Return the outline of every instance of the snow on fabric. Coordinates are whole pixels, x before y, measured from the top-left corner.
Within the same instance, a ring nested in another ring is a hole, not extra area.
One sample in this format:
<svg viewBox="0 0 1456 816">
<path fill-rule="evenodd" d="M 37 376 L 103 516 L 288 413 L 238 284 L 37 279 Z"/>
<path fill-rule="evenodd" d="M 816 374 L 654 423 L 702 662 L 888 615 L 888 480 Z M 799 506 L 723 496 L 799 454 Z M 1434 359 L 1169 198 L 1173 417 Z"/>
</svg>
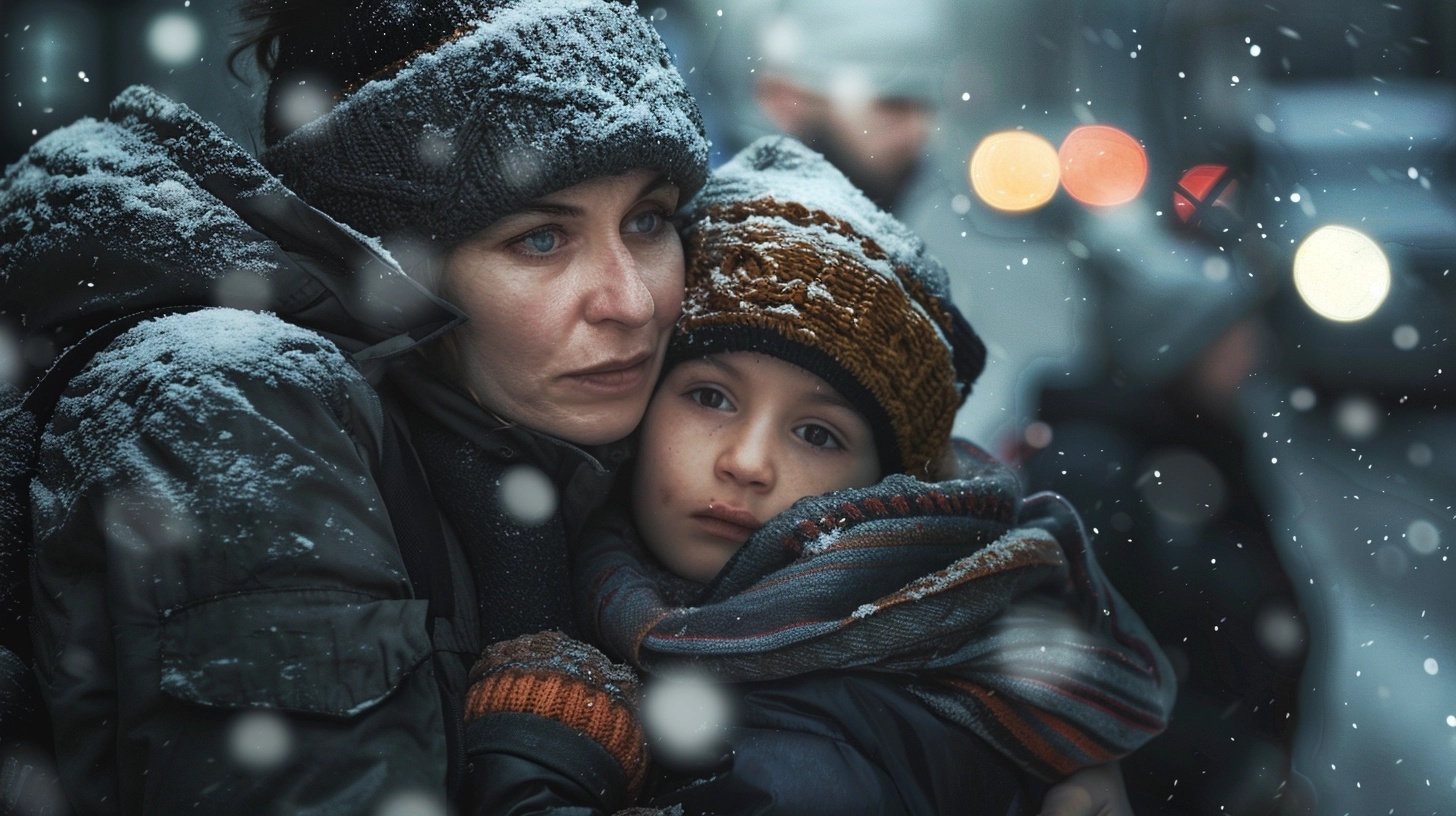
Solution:
<svg viewBox="0 0 1456 816">
<path fill-rule="evenodd" d="M 663 173 L 690 195 L 706 173 L 707 147 L 697 109 L 654 29 L 631 5 L 590 0 L 521 0 L 487 9 L 456 38 L 415 57 L 395 73 L 363 84 L 325 115 L 299 128 L 265 152 L 264 162 L 308 200 L 358 229 L 387 238 L 401 234 L 453 244 L 539 196 L 597 177 L 650 168 Z M 443 135 L 450 148 L 419 151 L 422 144 L 439 147 Z"/>
<path fill-rule="evenodd" d="M 107 245 L 129 248 L 135 261 L 155 264 L 184 263 L 217 277 L 237 267 L 264 274 L 270 267 L 265 252 L 239 232 L 236 216 L 197 187 L 153 134 L 136 127 L 136 120 L 117 122 L 84 119 L 43 137 L 20 161 L 8 168 L 0 195 L 0 274 L 8 277 L 17 264 L 58 251 L 66 251 L 89 239 L 99 241 L 112 234 L 127 238 Z M 186 151 L 200 155 L 227 142 L 216 131 L 207 134 L 218 141 Z"/>
<path fill-rule="evenodd" d="M 873 237 L 889 258 L 877 261 L 863 256 L 863 250 L 841 237 L 821 230 L 823 239 L 836 248 L 855 252 L 863 264 L 895 280 L 894 266 L 914 268 L 931 296 L 950 303 L 950 282 L 944 267 L 930 255 L 924 242 L 895 217 L 885 212 L 849 183 L 821 155 L 794 140 L 775 136 L 763 137 L 716 170 L 710 183 L 686 208 L 692 212 L 703 212 L 713 207 L 768 197 L 797 202 L 812 210 L 827 212 L 847 222 L 859 234 Z"/>
<path fill-rule="evenodd" d="M 56 409 L 56 434 L 44 438 L 41 461 L 68 478 L 50 478 L 34 487 L 37 521 L 56 526 L 67 521 L 78 497 L 98 486 L 108 492 L 104 518 L 120 543 L 183 543 L 195 535 L 195 524 L 211 515 L 262 522 L 299 479 L 321 464 L 297 460 L 286 453 L 255 449 L 225 430 L 250 417 L 259 422 L 267 421 L 240 386 L 244 381 L 277 393 L 304 392 L 325 403 L 340 400 L 338 383 L 359 377 L 349 360 L 319 336 L 269 315 L 228 309 L 209 309 L 147 321 L 128 332 L 77 378 Z M 314 549 L 311 541 L 294 538 L 274 541 L 273 547 L 299 554 Z M 157 467 L 159 449 L 185 462 L 179 474 Z M 55 530 L 38 525 L 37 536 L 43 539 Z"/>
</svg>

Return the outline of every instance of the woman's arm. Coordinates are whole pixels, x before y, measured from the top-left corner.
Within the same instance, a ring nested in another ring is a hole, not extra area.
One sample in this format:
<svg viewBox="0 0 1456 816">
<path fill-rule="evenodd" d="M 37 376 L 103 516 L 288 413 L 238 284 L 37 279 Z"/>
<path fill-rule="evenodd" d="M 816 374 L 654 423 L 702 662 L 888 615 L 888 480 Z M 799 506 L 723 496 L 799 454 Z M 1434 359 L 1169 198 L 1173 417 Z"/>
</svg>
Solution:
<svg viewBox="0 0 1456 816">
<path fill-rule="evenodd" d="M 37 652 L 65 787 L 79 813 L 172 813 L 369 812 L 393 795 L 444 796 L 445 754 L 440 694 L 431 669 L 424 601 L 415 600 L 372 474 L 380 407 L 372 391 L 346 359 L 323 338 L 262 314 L 208 309 L 143 323 L 100 354 L 67 390 L 44 442 L 35 499 Z"/>
</svg>

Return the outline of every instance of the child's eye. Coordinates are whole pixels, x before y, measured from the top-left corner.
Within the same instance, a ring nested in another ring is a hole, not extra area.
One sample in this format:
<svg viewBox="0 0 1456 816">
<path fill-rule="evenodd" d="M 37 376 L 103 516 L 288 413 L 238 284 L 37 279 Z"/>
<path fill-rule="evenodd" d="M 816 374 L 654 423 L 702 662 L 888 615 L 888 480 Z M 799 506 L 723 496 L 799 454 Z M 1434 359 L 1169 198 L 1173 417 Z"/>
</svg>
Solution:
<svg viewBox="0 0 1456 816">
<path fill-rule="evenodd" d="M 706 387 L 699 387 L 688 392 L 689 398 L 699 405 L 714 410 L 728 410 L 733 407 L 724 393 L 716 388 Z"/>
<path fill-rule="evenodd" d="M 815 424 L 806 424 L 795 429 L 795 433 L 808 444 L 815 447 L 833 449 L 842 449 L 843 445 L 833 432 L 821 425 Z"/>
</svg>

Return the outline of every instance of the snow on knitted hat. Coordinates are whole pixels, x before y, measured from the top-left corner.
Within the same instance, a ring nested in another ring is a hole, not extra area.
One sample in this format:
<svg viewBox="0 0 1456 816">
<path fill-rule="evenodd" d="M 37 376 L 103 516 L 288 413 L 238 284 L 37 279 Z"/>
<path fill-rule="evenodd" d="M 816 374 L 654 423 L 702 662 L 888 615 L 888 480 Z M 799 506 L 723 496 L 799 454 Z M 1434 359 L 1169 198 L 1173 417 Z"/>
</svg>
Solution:
<svg viewBox="0 0 1456 816">
<path fill-rule="evenodd" d="M 783 359 L 823 378 L 862 413 L 873 429 L 883 471 L 931 477 L 948 446 L 954 416 L 985 364 L 985 348 L 951 300 L 947 273 L 910 229 L 876 206 L 820 155 L 790 137 L 771 136 L 758 140 L 717 170 L 684 212 L 688 283 L 683 311 L 668 352 L 668 365 L 714 353 L 750 350 Z"/>
<path fill-rule="evenodd" d="M 463 15 L 457 32 L 346 94 L 328 113 L 288 134 L 264 153 L 264 163 L 313 205 L 360 231 L 383 238 L 402 237 L 453 245 L 536 198 L 594 178 L 644 169 L 660 172 L 690 196 L 706 175 L 707 149 L 700 114 L 654 28 L 631 4 L 598 0 L 481 0 L 451 5 Z"/>
</svg>

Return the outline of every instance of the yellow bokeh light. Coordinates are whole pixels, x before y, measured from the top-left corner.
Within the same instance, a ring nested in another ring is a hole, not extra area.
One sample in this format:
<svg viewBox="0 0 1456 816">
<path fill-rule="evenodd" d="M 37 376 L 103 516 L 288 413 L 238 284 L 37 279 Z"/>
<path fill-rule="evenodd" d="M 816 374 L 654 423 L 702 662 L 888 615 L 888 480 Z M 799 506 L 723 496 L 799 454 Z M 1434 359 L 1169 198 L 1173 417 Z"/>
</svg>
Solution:
<svg viewBox="0 0 1456 816">
<path fill-rule="evenodd" d="M 1056 149 L 1045 139 L 1031 132 L 1012 130 L 993 133 L 983 138 L 974 151 L 970 161 L 969 174 L 971 186 L 980 199 L 992 208 L 1007 212 L 1024 212 L 1047 204 L 1058 188 L 1060 174 Z"/>
<path fill-rule="evenodd" d="M 1387 257 L 1375 241 L 1360 231 L 1345 226 L 1327 225 L 1312 232 L 1299 246 L 1293 261 L 1293 276 L 1296 289 L 1303 300 L 1313 311 L 1330 320 L 1345 322 L 1361 320 L 1374 313 L 1386 299 L 1391 285 L 1391 269 Z"/>
</svg>

